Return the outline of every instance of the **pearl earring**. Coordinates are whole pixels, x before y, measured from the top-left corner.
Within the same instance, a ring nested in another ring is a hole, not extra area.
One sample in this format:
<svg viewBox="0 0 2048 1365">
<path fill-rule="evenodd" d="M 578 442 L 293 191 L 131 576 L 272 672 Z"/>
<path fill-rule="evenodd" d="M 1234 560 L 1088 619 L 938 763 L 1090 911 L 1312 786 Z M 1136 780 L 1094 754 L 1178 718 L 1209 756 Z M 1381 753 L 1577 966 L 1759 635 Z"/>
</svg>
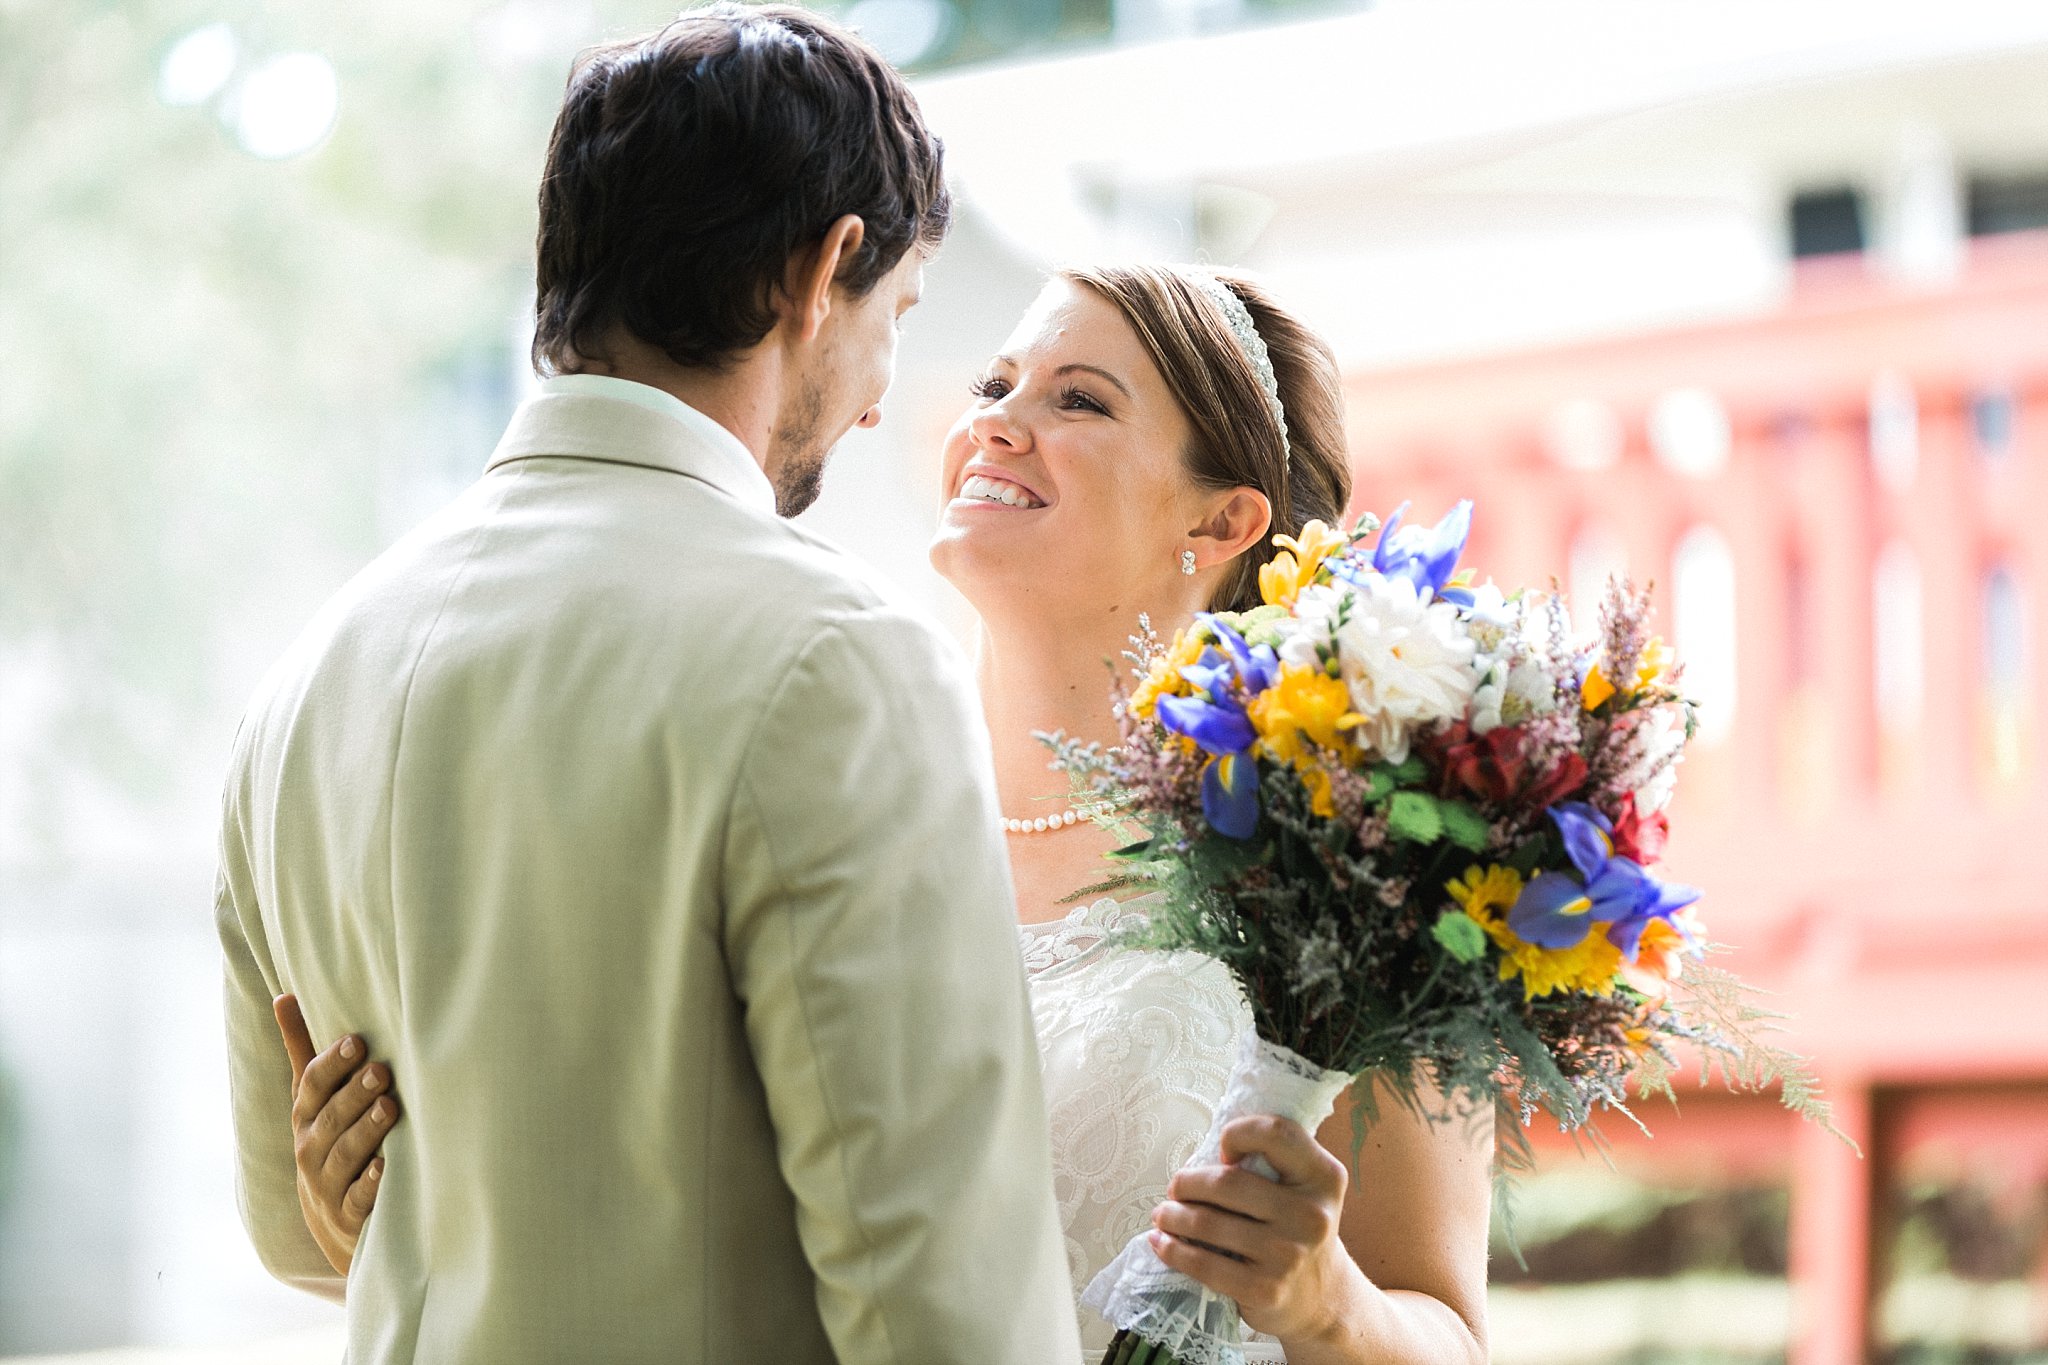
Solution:
<svg viewBox="0 0 2048 1365">
<path fill-rule="evenodd" d="M 1184 575 L 1192 576 L 1197 572 L 1196 555 L 1192 549 L 1182 551 L 1181 560 L 1181 570 Z"/>
</svg>

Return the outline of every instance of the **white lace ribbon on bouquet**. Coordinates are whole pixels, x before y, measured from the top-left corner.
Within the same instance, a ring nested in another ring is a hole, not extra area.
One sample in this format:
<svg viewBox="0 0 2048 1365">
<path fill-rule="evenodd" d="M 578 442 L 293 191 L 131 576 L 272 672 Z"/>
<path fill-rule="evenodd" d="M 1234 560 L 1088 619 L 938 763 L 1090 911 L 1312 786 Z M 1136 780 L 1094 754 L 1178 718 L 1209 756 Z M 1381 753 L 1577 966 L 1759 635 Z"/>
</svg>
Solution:
<svg viewBox="0 0 2048 1365">
<path fill-rule="evenodd" d="M 1080 1300 L 1121 1330 L 1134 1332 L 1172 1352 L 1180 1365 L 1244 1365 L 1243 1330 L 1236 1302 L 1160 1262 L 1142 1231 L 1089 1283 Z M 1240 1034 L 1238 1056 L 1205 1138 L 1184 1168 L 1218 1163 L 1224 1126 L 1237 1118 L 1264 1114 L 1291 1119 L 1313 1133 L 1332 1112 L 1336 1099 L 1352 1078 L 1348 1073 L 1323 1069 L 1287 1048 L 1265 1041 L 1248 1027 Z M 1243 1163 L 1245 1168 L 1274 1181 L 1279 1175 L 1263 1156 L 1255 1153 Z"/>
</svg>

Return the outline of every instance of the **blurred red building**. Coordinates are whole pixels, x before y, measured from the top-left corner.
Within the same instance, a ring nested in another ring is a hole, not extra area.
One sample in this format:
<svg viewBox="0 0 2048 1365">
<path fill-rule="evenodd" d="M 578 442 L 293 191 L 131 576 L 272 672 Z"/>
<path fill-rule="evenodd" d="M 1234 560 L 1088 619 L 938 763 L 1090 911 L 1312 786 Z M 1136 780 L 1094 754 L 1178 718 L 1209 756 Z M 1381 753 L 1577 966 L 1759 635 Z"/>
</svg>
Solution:
<svg viewBox="0 0 2048 1365">
<path fill-rule="evenodd" d="M 1431 519 L 1461 495 L 1480 500 L 1468 563 L 1503 582 L 1540 582 L 1565 563 L 1581 593 L 1612 567 L 1655 582 L 1659 617 L 1689 660 L 1708 728 L 1682 770 L 1669 863 L 1675 876 L 1708 888 L 1705 916 L 1736 971 L 1780 994 L 1792 1045 L 1818 1060 L 1840 1125 L 1862 1154 L 1765 1101 L 1704 1093 L 1644 1139 L 1608 1126 L 1622 1164 L 1690 1176 L 1767 1172 L 1790 1182 L 1796 1365 L 1847 1365 L 1876 1353 L 1875 1309 L 1886 1277 L 1888 1192 L 1920 1168 L 1985 1170 L 2038 1189 L 2048 1178 L 2048 876 L 2043 775 L 2048 763 L 2038 647 L 2048 622 L 2048 232 L 1975 239 L 1955 285 L 1917 291 L 1882 282 L 1855 257 L 1804 262 L 1789 304 L 1770 317 L 1355 377 L 1348 392 L 1361 504 L 1383 512 L 1400 497 Z M 2033 1278 L 2038 1343 L 2048 1346 L 2048 1256 L 2037 1252 Z"/>
</svg>

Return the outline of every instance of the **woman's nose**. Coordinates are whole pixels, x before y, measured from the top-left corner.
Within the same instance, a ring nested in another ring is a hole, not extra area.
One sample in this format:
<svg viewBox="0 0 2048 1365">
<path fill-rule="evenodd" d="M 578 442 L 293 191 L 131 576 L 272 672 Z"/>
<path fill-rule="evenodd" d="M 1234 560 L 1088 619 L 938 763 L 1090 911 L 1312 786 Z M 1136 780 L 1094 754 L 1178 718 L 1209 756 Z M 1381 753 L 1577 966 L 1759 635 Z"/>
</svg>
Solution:
<svg viewBox="0 0 2048 1365">
<path fill-rule="evenodd" d="M 981 448 L 1017 452 L 1029 446 L 1029 434 L 1009 416 L 1002 404 L 998 403 L 983 409 L 974 415 L 969 424 L 969 434 L 974 444 Z"/>
<path fill-rule="evenodd" d="M 882 408 L 880 404 L 876 404 L 863 413 L 856 423 L 856 427 L 863 429 L 871 429 L 879 425 L 882 419 Z"/>
</svg>

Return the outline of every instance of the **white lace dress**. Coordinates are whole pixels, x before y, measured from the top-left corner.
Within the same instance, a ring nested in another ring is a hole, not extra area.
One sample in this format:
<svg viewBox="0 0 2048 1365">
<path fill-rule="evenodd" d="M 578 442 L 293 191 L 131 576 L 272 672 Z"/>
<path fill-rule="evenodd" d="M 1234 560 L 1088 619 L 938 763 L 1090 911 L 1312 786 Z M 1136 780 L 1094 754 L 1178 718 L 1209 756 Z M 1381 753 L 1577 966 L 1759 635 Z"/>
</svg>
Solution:
<svg viewBox="0 0 2048 1365">
<path fill-rule="evenodd" d="M 1105 899 L 1074 910 L 1065 919 L 1020 927 L 1049 1112 L 1055 1190 L 1076 1296 L 1133 1236 L 1147 1228 L 1171 1176 L 1188 1160 L 1207 1129 L 1236 1055 L 1236 1039 L 1250 1017 L 1242 994 L 1222 964 L 1195 954 L 1105 950 L 1105 934 L 1142 910 L 1142 903 Z M 1089 1365 L 1098 1361 L 1114 1331 L 1092 1310 L 1081 1308 L 1081 1333 Z M 1245 1349 L 1248 1362 L 1281 1362 L 1285 1358 L 1274 1338 L 1252 1334 Z"/>
</svg>

